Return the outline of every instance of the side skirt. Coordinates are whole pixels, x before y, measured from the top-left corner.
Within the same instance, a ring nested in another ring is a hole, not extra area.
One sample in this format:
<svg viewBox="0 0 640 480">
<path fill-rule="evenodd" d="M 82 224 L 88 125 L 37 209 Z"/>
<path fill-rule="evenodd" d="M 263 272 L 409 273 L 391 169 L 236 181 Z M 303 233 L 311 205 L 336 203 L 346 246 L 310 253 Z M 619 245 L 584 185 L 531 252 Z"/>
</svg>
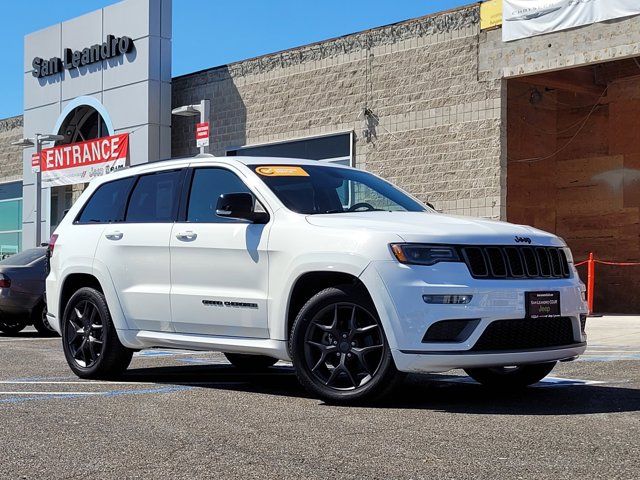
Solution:
<svg viewBox="0 0 640 480">
<path fill-rule="evenodd" d="M 282 340 L 213 336 L 165 332 L 130 330 L 117 330 L 118 336 L 123 345 L 135 349 L 141 349 L 157 347 L 174 348 L 202 351 L 212 351 L 266 355 L 283 360 L 290 360 L 287 350 L 287 342 Z"/>
</svg>

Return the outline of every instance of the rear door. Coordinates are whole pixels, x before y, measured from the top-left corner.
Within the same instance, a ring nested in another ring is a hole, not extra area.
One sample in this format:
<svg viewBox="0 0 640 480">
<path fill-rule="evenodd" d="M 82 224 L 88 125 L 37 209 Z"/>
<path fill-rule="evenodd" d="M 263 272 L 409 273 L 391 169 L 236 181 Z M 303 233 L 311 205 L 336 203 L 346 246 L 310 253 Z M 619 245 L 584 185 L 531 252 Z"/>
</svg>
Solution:
<svg viewBox="0 0 640 480">
<path fill-rule="evenodd" d="M 161 331 L 172 331 L 170 300 L 170 261 L 169 240 L 178 209 L 178 204 L 184 170 L 170 168 L 137 176 L 128 199 L 124 221 L 107 225 L 100 240 L 95 261 L 102 261 L 110 273 L 129 326 L 133 329 Z"/>
<path fill-rule="evenodd" d="M 223 167 L 203 167 L 193 169 L 188 175 L 185 183 L 191 186 L 183 201 L 184 207 L 180 220 L 174 225 L 170 240 L 171 248 L 171 274 L 172 280 L 171 305 L 174 328 L 178 332 L 241 337 L 268 338 L 267 308 L 268 266 L 267 243 L 270 224 L 253 224 L 246 221 L 219 217 L 215 214 L 217 201 L 222 193 L 252 192 L 245 184 L 239 172 Z"/>
</svg>

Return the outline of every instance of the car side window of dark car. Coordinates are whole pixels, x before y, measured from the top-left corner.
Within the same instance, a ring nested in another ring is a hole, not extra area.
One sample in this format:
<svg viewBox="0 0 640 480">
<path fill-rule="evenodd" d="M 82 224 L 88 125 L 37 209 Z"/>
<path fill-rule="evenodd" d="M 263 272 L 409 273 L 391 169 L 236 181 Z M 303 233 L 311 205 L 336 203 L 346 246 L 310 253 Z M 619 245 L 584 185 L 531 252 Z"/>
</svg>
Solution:
<svg viewBox="0 0 640 480">
<path fill-rule="evenodd" d="M 124 220 L 124 211 L 129 193 L 132 186 L 135 181 L 136 177 L 128 177 L 123 179 L 112 181 L 99 186 L 85 205 L 76 220 L 76 223 L 83 224 L 94 224 L 120 222 Z"/>
</svg>

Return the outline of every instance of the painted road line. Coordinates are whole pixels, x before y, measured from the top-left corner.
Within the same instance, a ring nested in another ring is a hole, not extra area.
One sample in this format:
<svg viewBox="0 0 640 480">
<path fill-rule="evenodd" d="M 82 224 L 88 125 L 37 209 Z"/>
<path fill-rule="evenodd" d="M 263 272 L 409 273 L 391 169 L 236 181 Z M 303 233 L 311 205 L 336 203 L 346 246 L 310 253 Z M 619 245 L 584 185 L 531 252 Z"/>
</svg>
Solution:
<svg viewBox="0 0 640 480">
<path fill-rule="evenodd" d="M 26 342 L 27 341 L 50 341 L 54 340 L 59 342 L 61 341 L 60 337 L 48 337 L 50 338 L 45 337 L 39 338 L 41 337 L 27 338 L 11 338 L 11 339 L 4 337 L 0 337 L 0 343 Z"/>
<path fill-rule="evenodd" d="M 22 391 L 0 391 L 0 395 L 27 395 L 31 396 L 35 395 L 42 396 L 64 396 L 71 395 L 75 396 L 80 395 L 84 396 L 91 395 L 104 395 L 110 392 L 65 392 L 61 391 L 53 392 Z"/>
<path fill-rule="evenodd" d="M 94 397 L 114 397 L 128 395 L 163 394 L 191 390 L 193 387 L 185 386 L 160 386 L 160 388 L 117 390 L 101 392 L 0 392 L 8 397 L 4 398 L 0 397 L 0 404 L 8 404 L 23 403 L 29 401 L 56 399 L 68 399 Z"/>
<path fill-rule="evenodd" d="M 65 385 L 155 385 L 158 383 L 150 382 L 137 382 L 133 381 L 129 382 L 105 381 L 31 381 L 9 380 L 2 380 L 0 384 L 30 385 L 35 385 L 39 384 L 48 385 L 58 385 L 56 384 Z"/>
</svg>

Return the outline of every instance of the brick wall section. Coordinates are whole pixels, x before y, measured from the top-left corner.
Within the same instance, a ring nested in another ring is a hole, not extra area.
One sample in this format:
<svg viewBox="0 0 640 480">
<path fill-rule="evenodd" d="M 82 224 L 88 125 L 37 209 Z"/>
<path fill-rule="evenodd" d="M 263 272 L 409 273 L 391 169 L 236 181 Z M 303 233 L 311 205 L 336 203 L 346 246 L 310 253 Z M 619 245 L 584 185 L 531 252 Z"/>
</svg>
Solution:
<svg viewBox="0 0 640 480">
<path fill-rule="evenodd" d="M 173 107 L 195 102 L 207 97 L 212 101 L 211 147 L 214 154 L 223 155 L 228 148 L 353 130 L 356 166 L 382 175 L 445 212 L 497 218 L 505 215 L 501 143 L 502 125 L 501 82 L 498 78 L 478 81 L 479 8 L 474 6 L 420 18 L 188 75 L 173 79 Z M 172 155 L 177 156 L 197 153 L 194 143 L 194 119 L 174 117 L 172 128 Z M 372 112 L 372 116 L 362 115 L 365 107 Z"/>
<path fill-rule="evenodd" d="M 16 141 L 21 139 L 23 135 L 23 119 L 21 115 L 0 120 L 0 181 L 3 182 L 18 180 L 22 179 L 23 168 L 22 153 L 22 147 L 11 146 L 11 142 Z"/>
<path fill-rule="evenodd" d="M 625 58 L 640 55 L 640 15 L 601 23 L 597 23 L 582 27 L 505 43 L 501 39 L 502 30 L 498 29 L 482 32 L 480 36 L 480 54 L 479 79 L 488 81 L 502 77 L 507 78 Z"/>
</svg>

